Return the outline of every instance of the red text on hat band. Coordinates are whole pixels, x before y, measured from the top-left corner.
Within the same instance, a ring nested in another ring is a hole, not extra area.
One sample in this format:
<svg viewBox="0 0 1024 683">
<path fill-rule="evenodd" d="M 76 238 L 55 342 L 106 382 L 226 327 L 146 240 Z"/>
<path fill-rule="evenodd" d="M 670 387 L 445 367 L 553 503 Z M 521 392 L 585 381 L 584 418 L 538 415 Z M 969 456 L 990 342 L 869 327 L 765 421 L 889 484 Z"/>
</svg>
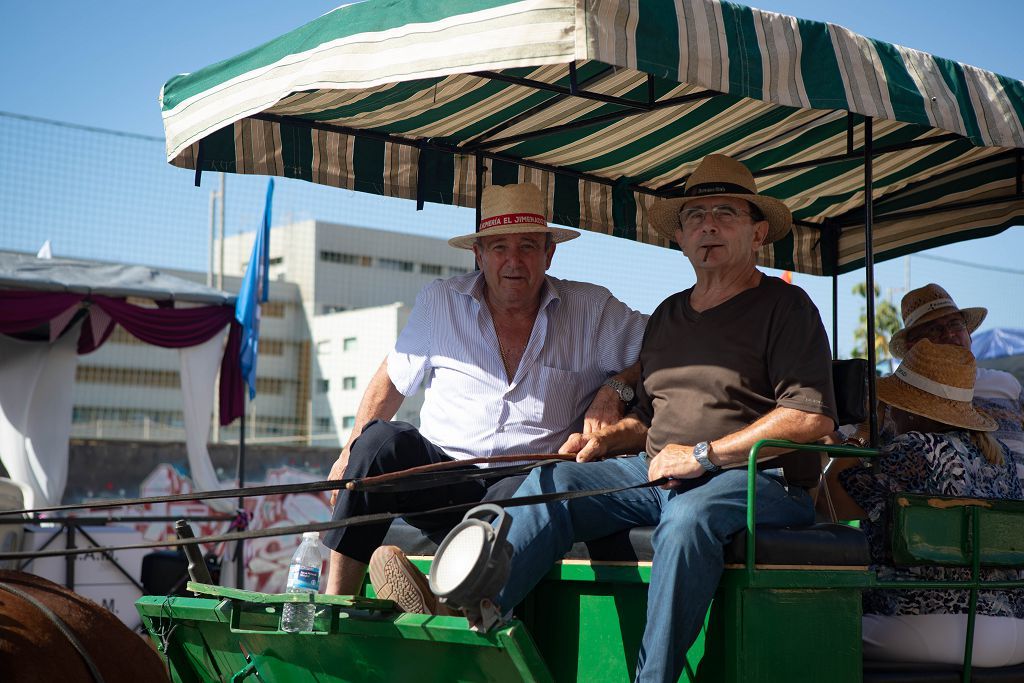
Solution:
<svg viewBox="0 0 1024 683">
<path fill-rule="evenodd" d="M 481 221 L 480 226 L 480 231 L 493 227 L 526 224 L 531 224 L 547 226 L 544 216 L 532 213 L 509 213 L 494 216 Z"/>
</svg>

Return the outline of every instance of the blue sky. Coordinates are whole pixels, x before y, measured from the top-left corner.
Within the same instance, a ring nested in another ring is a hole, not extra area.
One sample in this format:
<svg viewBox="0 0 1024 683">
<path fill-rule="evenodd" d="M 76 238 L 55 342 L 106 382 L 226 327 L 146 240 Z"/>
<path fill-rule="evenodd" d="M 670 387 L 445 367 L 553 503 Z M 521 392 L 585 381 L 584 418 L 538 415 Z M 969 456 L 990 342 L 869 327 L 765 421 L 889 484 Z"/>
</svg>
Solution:
<svg viewBox="0 0 1024 683">
<path fill-rule="evenodd" d="M 45 3 L 4 1 L 4 21 L 0 31 L 0 59 L 4 65 L 0 101 L 2 111 L 151 136 L 162 136 L 157 96 L 162 83 L 173 74 L 194 70 L 251 48 L 332 9 L 338 2 L 265 0 L 147 3 L 108 0 L 94 4 L 61 0 Z M 945 0 L 859 0 L 855 1 L 767 0 L 751 3 L 763 9 L 841 24 L 859 33 L 920 49 L 1020 79 L 1024 77 L 1024 58 L 1019 47 L 1019 32 L 1024 23 L 1024 4 L 1018 0 L 984 0 L 970 4 Z M 1024 326 L 1023 280 L 1019 274 L 948 263 L 948 259 L 1014 271 L 1023 270 L 1024 229 L 1014 228 L 997 237 L 942 248 L 911 260 L 909 283 L 916 287 L 932 279 L 942 282 L 962 304 L 986 304 L 993 310 L 986 326 Z M 586 237 L 571 258 L 562 253 L 556 259 L 557 274 L 603 282 L 637 307 L 648 308 L 658 297 L 693 282 L 687 265 L 674 254 L 661 254 L 649 264 L 649 275 L 658 287 L 625 284 L 631 259 L 600 236 Z M 404 229 L 440 236 L 470 231 L 471 215 L 438 207 L 416 215 L 405 202 L 353 196 L 348 202 L 359 224 L 381 227 L 398 224 Z M 291 215 L 340 219 L 318 213 L 319 190 L 293 190 L 291 197 L 281 183 L 275 217 Z M 856 280 L 849 277 L 840 280 L 841 349 L 847 347 L 858 304 L 846 295 Z M 898 299 L 906 278 L 907 263 L 900 261 L 880 265 L 877 277 L 884 292 Z M 245 210 L 235 201 L 229 226 L 255 226 L 261 206 L 259 187 L 247 189 Z M 796 282 L 810 291 L 827 321 L 831 315 L 831 281 L 798 276 Z M 0 226 L 0 248 L 26 248 L 8 231 Z M 198 251 L 181 257 L 191 267 L 201 268 L 205 258 Z M 0 174 L 17 173 L 19 165 L 0 159 Z M 192 191 L 187 178 L 179 173 L 182 194 Z M 322 210 L 331 214 L 338 202 L 336 198 Z M 160 258 L 143 256 L 138 259 L 159 264 Z M 205 193 L 196 204 L 205 207 Z"/>
</svg>

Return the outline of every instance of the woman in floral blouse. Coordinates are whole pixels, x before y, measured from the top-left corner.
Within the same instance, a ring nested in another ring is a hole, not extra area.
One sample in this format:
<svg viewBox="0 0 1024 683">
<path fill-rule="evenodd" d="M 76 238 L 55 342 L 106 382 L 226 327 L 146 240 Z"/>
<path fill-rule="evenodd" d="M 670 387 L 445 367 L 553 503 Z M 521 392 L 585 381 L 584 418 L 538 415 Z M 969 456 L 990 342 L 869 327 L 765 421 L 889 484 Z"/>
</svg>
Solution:
<svg viewBox="0 0 1024 683">
<path fill-rule="evenodd" d="M 1024 500 L 1024 488 L 1016 473 L 1021 455 L 1002 446 L 991 434 L 1000 425 L 972 405 L 976 365 L 972 353 L 955 345 L 934 344 L 925 338 L 912 347 L 895 373 L 878 381 L 878 399 L 890 407 L 897 435 L 871 463 L 848 468 L 838 475 L 843 487 L 864 511 L 864 525 L 879 579 L 966 580 L 971 576 L 968 568 L 918 567 L 893 567 L 889 557 L 885 527 L 889 497 L 898 492 Z M 957 664 L 963 661 L 969 594 L 967 590 L 878 590 L 865 593 L 863 631 L 865 657 L 870 659 Z M 984 667 L 1004 666 L 1024 662 L 1024 590 L 980 591 L 973 654 L 973 664 Z M 984 580 L 1017 579 L 1022 575 L 1016 570 L 984 569 Z"/>
</svg>

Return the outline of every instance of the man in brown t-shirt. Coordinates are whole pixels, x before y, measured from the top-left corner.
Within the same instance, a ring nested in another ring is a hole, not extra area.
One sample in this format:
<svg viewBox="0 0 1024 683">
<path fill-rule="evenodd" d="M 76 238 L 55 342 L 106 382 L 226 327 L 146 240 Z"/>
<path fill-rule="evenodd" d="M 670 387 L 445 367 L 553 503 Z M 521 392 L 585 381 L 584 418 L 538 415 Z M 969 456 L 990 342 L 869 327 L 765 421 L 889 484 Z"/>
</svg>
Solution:
<svg viewBox="0 0 1024 683">
<path fill-rule="evenodd" d="M 642 377 L 634 410 L 619 422 L 594 433 L 573 435 L 562 451 L 577 453 L 577 461 L 534 471 L 518 491 L 516 497 L 559 491 L 609 488 L 670 477 L 662 488 L 633 489 L 622 493 L 517 508 L 507 537 L 514 550 L 510 578 L 494 601 L 503 611 L 514 607 L 576 541 L 586 541 L 633 526 L 656 525 L 647 622 L 637 670 L 639 681 L 678 681 L 687 651 L 698 633 L 722 572 L 724 544 L 745 526 L 747 487 L 745 465 L 751 446 L 760 439 L 817 440 L 833 430 L 835 413 L 828 342 L 817 310 L 802 290 L 759 272 L 755 266 L 758 249 L 788 234 L 792 221 L 790 211 L 777 200 L 757 194 L 753 176 L 743 164 L 718 154 L 705 157 L 688 181 L 684 197 L 656 202 L 651 209 L 651 225 L 678 243 L 696 272 L 696 285 L 663 301 L 649 321 L 641 353 Z M 760 472 L 756 488 L 759 524 L 781 526 L 813 523 L 811 499 L 800 489 L 789 490 L 778 473 Z M 642 451 L 638 456 L 606 459 L 610 455 Z"/>
</svg>

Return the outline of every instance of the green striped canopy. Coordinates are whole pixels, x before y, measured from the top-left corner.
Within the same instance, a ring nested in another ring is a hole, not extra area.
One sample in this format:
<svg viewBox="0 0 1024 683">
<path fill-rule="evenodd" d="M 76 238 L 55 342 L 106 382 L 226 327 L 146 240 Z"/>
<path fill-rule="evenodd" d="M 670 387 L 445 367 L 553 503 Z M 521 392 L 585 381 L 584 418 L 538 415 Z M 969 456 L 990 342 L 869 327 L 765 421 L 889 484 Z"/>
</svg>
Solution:
<svg viewBox="0 0 1024 683">
<path fill-rule="evenodd" d="M 477 185 L 532 181 L 546 191 L 548 218 L 555 223 L 664 246 L 666 242 L 646 222 L 651 202 L 682 193 L 686 179 L 703 156 L 714 151 L 739 158 L 754 171 L 761 191 L 785 201 L 794 211 L 794 231 L 761 253 L 762 265 L 814 274 L 835 274 L 861 267 L 864 255 L 865 147 L 872 144 L 875 260 L 1000 231 L 1023 220 L 1024 82 L 910 49 L 866 38 L 840 27 L 713 0 L 371 0 L 339 8 L 250 52 L 169 81 L 160 93 L 170 163 L 185 168 L 290 177 L 371 193 L 470 207 L 476 206 Z"/>
</svg>

